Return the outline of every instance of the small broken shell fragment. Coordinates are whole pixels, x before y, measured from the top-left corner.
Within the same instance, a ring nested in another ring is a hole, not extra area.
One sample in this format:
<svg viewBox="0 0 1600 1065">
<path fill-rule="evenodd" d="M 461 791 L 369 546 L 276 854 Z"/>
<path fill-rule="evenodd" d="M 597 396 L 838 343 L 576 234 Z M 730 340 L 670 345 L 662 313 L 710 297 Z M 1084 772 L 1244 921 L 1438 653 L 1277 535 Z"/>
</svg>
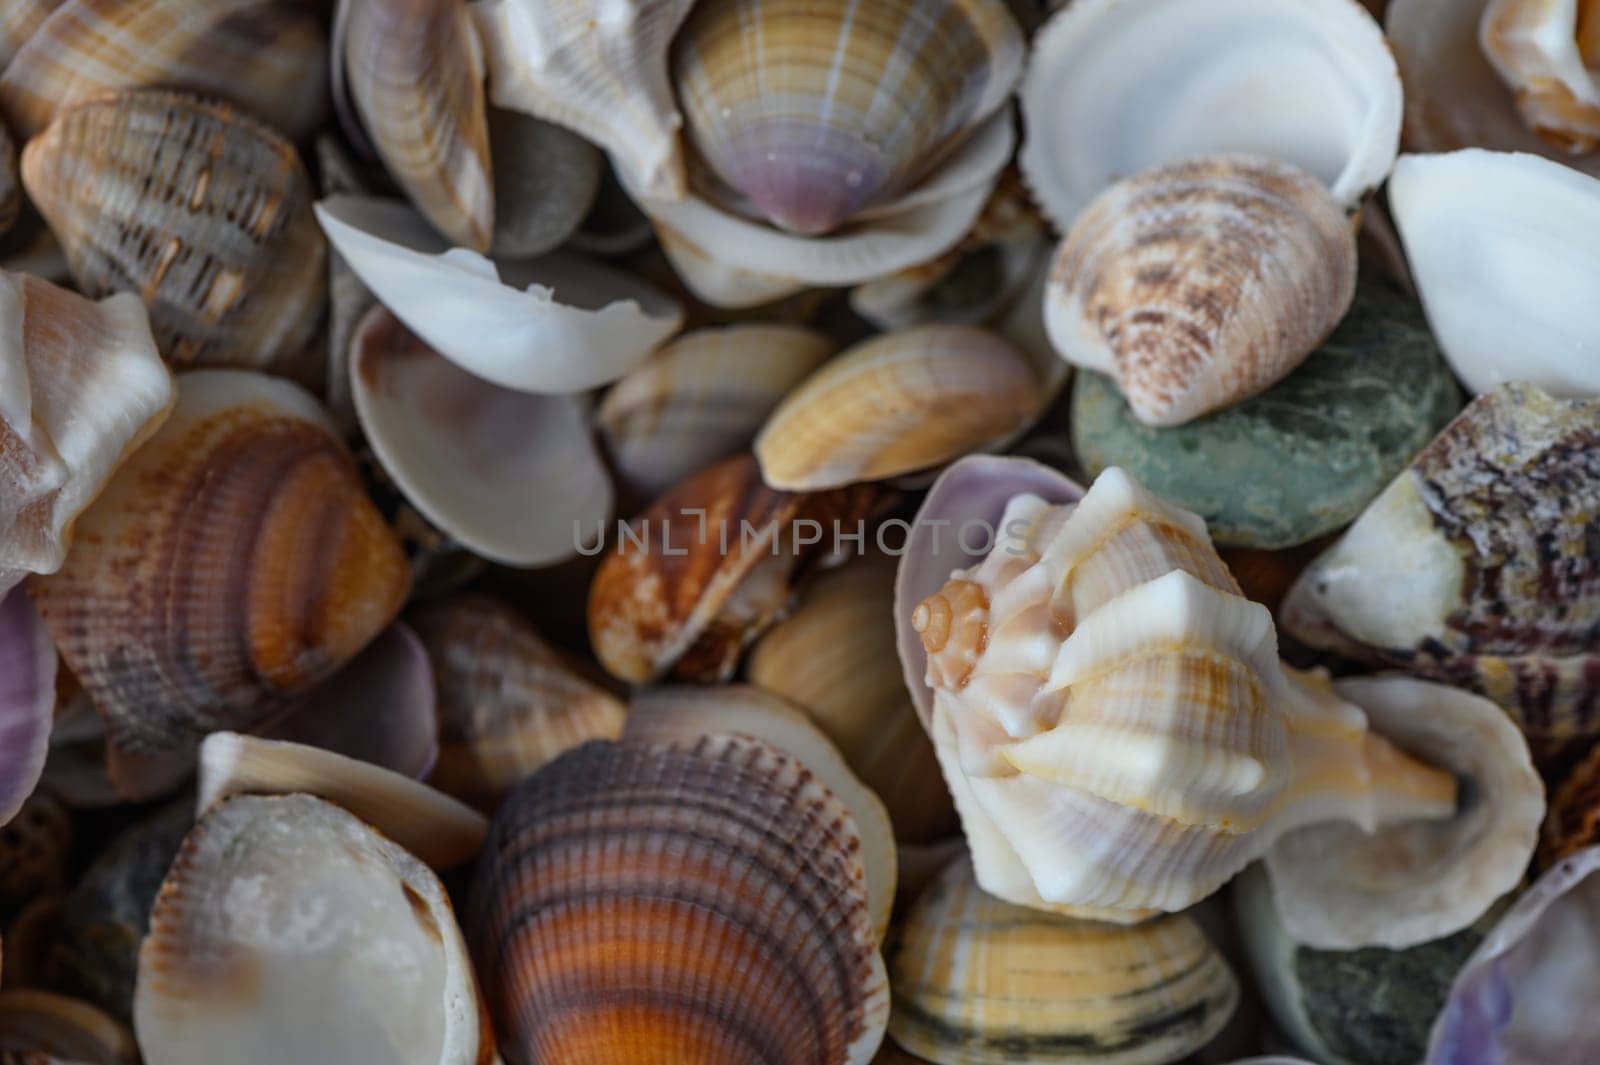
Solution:
<svg viewBox="0 0 1600 1065">
<path fill-rule="evenodd" d="M 894 1007 L 888 1034 L 899 1045 L 938 1065 L 999 1065 L 1020 1061 L 1046 1065 L 1165 1065 L 1200 1049 L 1221 1031 L 1239 1002 L 1239 988 L 1230 968 L 1190 915 L 1165 915 L 1133 928 L 1102 924 L 1016 907 L 984 893 L 975 880 L 971 861 L 963 857 L 947 867 L 906 916 L 887 952 Z"/>
<path fill-rule="evenodd" d="M 90 1004 L 49 991 L 30 989 L 9 989 L 0 992 L 0 1056 L 31 1052 L 39 1054 L 33 1061 L 66 1065 L 137 1065 L 141 1058 L 133 1036 L 122 1024 Z"/>
<path fill-rule="evenodd" d="M 998 335 L 968 326 L 934 324 L 868 339 L 829 362 L 794 390 L 768 419 L 754 446 L 766 483 L 790 491 L 815 491 L 886 478 L 938 466 L 1020 429 L 1037 412 L 1044 388 L 1026 357 Z"/>
<path fill-rule="evenodd" d="M 524 783 L 499 811 L 475 878 L 466 927 L 507 1061 L 515 1065 L 558 1060 L 565 1065 L 677 1062 L 866 1065 L 878 1049 L 889 1010 L 889 990 L 871 919 L 859 836 L 849 809 L 797 760 L 765 743 L 742 737 L 710 736 L 684 748 L 592 742 L 563 755 Z"/>
<path fill-rule="evenodd" d="M 1550 794 L 1548 816 L 1542 830 L 1537 862 L 1539 869 L 1548 868 L 1580 850 L 1600 845 L 1600 744 L 1596 744 L 1581 760 L 1567 770 Z"/>
<path fill-rule="evenodd" d="M 94 298 L 125 289 L 136 291 L 150 312 L 151 328 L 164 357 L 176 367 L 244 367 L 315 381 L 306 350 L 323 315 L 326 294 L 325 243 L 312 215 L 310 181 L 290 142 L 228 105 L 167 91 L 132 91 L 87 102 L 63 113 L 28 143 L 22 154 L 22 178 L 31 199 L 61 243 L 78 288 Z"/>
<path fill-rule="evenodd" d="M 0 827 L 15 817 L 40 780 L 48 750 L 56 697 L 57 656 L 49 636 L 24 592 L 15 589 L 8 594 L 0 591 Z"/>
<path fill-rule="evenodd" d="M 576 672 L 517 612 L 486 596 L 466 595 L 427 605 L 409 615 L 431 659 L 439 693 L 440 755 L 429 784 L 480 809 L 492 812 L 516 783 L 566 751 L 591 739 L 614 739 L 621 734 L 626 710 L 623 702 Z"/>
<path fill-rule="evenodd" d="M 208 812 L 187 837 L 157 898 L 140 954 L 134 1017 L 139 1046 L 151 1065 L 280 1065 L 287 1061 L 382 1065 L 471 1065 L 493 1059 L 492 1035 L 484 1021 L 469 959 L 443 886 L 425 865 L 339 807 L 307 795 L 233 798 Z"/>
<path fill-rule="evenodd" d="M 132 755 L 183 754 L 210 730 L 255 727 L 341 668 L 389 625 L 408 593 L 409 575 L 402 549 L 362 489 L 354 464 L 310 395 L 289 382 L 240 370 L 184 373 L 172 417 L 125 465 L 79 521 L 77 542 L 62 571 L 30 586 L 58 649 L 106 719 L 112 747 Z"/>
<path fill-rule="evenodd" d="M 1600 147 L 1600 7 L 1592 0 L 1489 0 L 1480 23 L 1480 42 L 1485 55 L 1514 95 L 1520 113 L 1529 128 L 1574 156 Z"/>
<path fill-rule="evenodd" d="M 1045 313 L 1050 340 L 1062 357 L 1078 366 L 1114 376 L 1138 420 L 1152 426 L 1177 426 L 1262 392 L 1294 370 L 1336 327 L 1354 299 L 1357 268 L 1356 236 L 1341 207 L 1320 182 L 1297 167 L 1262 157 L 1223 154 L 1160 166 L 1115 184 L 1090 202 L 1061 245 L 1052 266 Z"/>
</svg>

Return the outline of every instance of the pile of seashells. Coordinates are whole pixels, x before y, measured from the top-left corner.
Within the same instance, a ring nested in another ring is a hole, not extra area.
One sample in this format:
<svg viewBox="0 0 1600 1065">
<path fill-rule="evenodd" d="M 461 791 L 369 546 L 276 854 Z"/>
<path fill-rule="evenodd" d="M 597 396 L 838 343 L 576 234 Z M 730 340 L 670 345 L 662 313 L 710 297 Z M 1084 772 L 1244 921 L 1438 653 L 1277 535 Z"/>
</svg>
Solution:
<svg viewBox="0 0 1600 1065">
<path fill-rule="evenodd" d="M 0 1065 L 1164 1065 L 1596 1065 L 1600 1046 L 1600 0 L 0 0 Z"/>
</svg>

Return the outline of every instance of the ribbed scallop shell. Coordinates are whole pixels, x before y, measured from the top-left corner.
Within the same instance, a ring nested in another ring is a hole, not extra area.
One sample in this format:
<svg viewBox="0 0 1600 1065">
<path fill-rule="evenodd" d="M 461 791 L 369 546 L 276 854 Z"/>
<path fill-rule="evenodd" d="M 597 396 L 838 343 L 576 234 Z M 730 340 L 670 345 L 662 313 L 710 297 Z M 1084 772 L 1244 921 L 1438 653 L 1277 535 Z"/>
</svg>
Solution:
<svg viewBox="0 0 1600 1065">
<path fill-rule="evenodd" d="M 141 1058 L 132 1034 L 120 1023 L 91 1004 L 49 991 L 34 989 L 8 989 L 0 993 L 0 1062 L 20 1061 L 33 1065 L 137 1065 Z"/>
<path fill-rule="evenodd" d="M 146 1060 L 164 1065 L 281 1065 L 285 1062 L 339 1062 L 345 1065 L 482 1065 L 493 1060 L 493 1040 L 482 1015 L 470 962 L 444 888 L 424 865 L 344 810 L 308 795 L 234 798 L 210 811 L 187 837 L 156 900 L 140 955 L 134 1014 L 136 1032 Z"/>
<path fill-rule="evenodd" d="M 878 1048 L 888 1011 L 888 989 L 870 918 L 857 832 L 847 809 L 799 763 L 762 742 L 732 737 L 708 737 L 688 747 L 634 747 L 595 742 L 568 753 L 522 785 L 501 810 L 477 873 L 467 928 L 510 1065 L 559 1060 L 564 1065 L 750 1065 L 864 1065 Z"/>
<path fill-rule="evenodd" d="M 292 146 L 272 131 L 228 106 L 176 93 L 150 91 L 119 94 L 67 110 L 24 148 L 21 173 L 30 197 L 60 241 L 78 287 L 93 297 L 131 289 L 144 299 L 161 353 L 175 366 L 241 366 L 306 377 L 305 348 L 323 314 L 326 291 L 326 245 L 311 212 L 309 180 Z"/>
<path fill-rule="evenodd" d="M 496 220 L 482 63 L 476 32 L 462 0 L 348 0 L 344 44 L 345 82 L 374 145 L 394 177 L 429 221 L 455 244 L 488 252 Z"/>
<path fill-rule="evenodd" d="M 998 335 L 968 326 L 931 324 L 873 338 L 843 353 L 806 380 L 773 412 L 756 441 L 755 450 L 766 483 L 788 490 L 816 490 L 891 477 L 936 466 L 998 440 L 1026 425 L 1042 403 L 1044 388 L 1027 357 Z"/>
<path fill-rule="evenodd" d="M 1115 185 L 1095 199 L 1079 217 L 1060 248 L 1051 269 L 1045 315 L 1051 342 L 1068 362 L 1114 376 L 1138 419 L 1153 426 L 1175 426 L 1259 393 L 1288 374 L 1330 334 L 1354 299 L 1357 261 L 1355 235 L 1339 204 L 1315 178 L 1291 165 L 1251 156 L 1215 156 L 1152 169 Z"/>
<path fill-rule="evenodd" d="M 519 614 L 490 598 L 473 595 L 425 606 L 408 617 L 429 652 L 439 696 L 440 754 L 429 783 L 484 810 L 493 810 L 516 783 L 565 751 L 591 739 L 614 739 L 621 733 L 626 709 L 621 701 L 574 670 Z"/>
<path fill-rule="evenodd" d="M 894 1004 L 889 1036 L 908 1050 L 940 1065 L 1003 1065 L 1024 1060 L 1032 1065 L 1164 1065 L 1202 1048 L 1222 1029 L 1240 1000 L 1233 972 L 1189 915 L 1166 915 L 1131 928 L 1051 915 L 1010 905 L 984 893 L 975 881 L 971 862 L 964 858 L 950 865 L 919 899 L 902 924 L 887 956 Z"/>
<path fill-rule="evenodd" d="M 36 602 L 63 656 L 107 719 L 112 743 L 125 751 L 152 753 L 188 749 L 207 731 L 256 726 L 295 696 L 331 675 L 388 626 L 408 592 L 408 568 L 398 541 L 366 496 L 352 461 L 310 396 L 287 382 L 238 371 L 205 371 L 180 376 L 178 405 L 164 427 L 127 464 L 80 520 L 78 541 L 61 572 L 33 584 Z"/>
<path fill-rule="evenodd" d="M 117 90 L 160 86 L 187 90 L 232 101 L 292 138 L 306 136 L 320 123 L 327 109 L 326 39 L 317 15 L 300 5 L 269 0 L 66 0 L 39 26 L 0 75 L 0 108 L 18 136 L 32 138 L 64 109 Z M 7 0 L 9 6 L 37 7 L 37 0 Z"/>
<path fill-rule="evenodd" d="M 883 0 L 865 5 L 848 0 L 702 0 L 674 44 L 673 70 L 689 141 L 723 182 L 778 226 L 802 234 L 826 234 L 870 208 L 888 206 L 916 185 L 963 139 L 1005 102 L 1021 72 L 1025 46 L 1019 27 L 1002 0 Z"/>
<path fill-rule="evenodd" d="M 1600 4 L 1592 0 L 1491 0 L 1483 12 L 1479 38 L 1486 57 L 1515 96 L 1518 108 L 1528 127 L 1574 156 L 1600 147 Z"/>
</svg>

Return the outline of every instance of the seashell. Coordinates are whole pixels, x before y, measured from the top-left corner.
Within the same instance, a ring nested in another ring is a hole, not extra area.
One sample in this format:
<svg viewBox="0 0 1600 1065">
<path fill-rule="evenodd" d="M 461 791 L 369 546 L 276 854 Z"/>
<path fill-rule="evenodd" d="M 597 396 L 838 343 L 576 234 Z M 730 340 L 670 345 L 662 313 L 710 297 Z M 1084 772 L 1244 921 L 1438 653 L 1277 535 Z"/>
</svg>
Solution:
<svg viewBox="0 0 1600 1065">
<path fill-rule="evenodd" d="M 310 213 L 310 183 L 290 143 L 230 107 L 174 92 L 129 92 L 89 102 L 64 113 L 25 146 L 21 175 L 30 197 L 61 242 L 78 288 L 97 298 L 125 288 L 138 292 L 150 312 L 152 329 L 161 351 L 174 366 L 242 366 L 306 377 L 304 351 L 321 318 L 326 295 L 325 246 Z"/>
<path fill-rule="evenodd" d="M 874 1056 L 888 1016 L 889 991 L 872 926 L 857 831 L 848 808 L 797 761 L 758 740 L 705 736 L 692 747 L 616 745 L 597 741 L 568 752 L 524 783 L 501 808 L 475 878 L 467 927 L 507 1062 L 559 1061 L 571 1065 L 667 1062 L 862 1065 Z"/>
<path fill-rule="evenodd" d="M 1577 1063 L 1585 1060 L 1600 1039 L 1600 1016 L 1593 1008 L 1596 993 L 1597 945 L 1594 929 L 1600 898 L 1600 849 L 1589 848 L 1573 854 L 1548 871 L 1520 897 L 1467 960 L 1434 1027 L 1424 1065 L 1454 1065 L 1461 1062 L 1512 1063 Z"/>
<path fill-rule="evenodd" d="M 336 250 L 330 250 L 328 256 L 327 365 L 323 393 L 331 416 L 346 439 L 354 438 L 357 427 L 351 388 L 350 356 L 351 342 L 358 322 L 377 301 Z M 324 196 L 344 194 L 364 195 L 370 192 L 367 175 L 363 167 L 352 158 L 342 141 L 332 134 L 323 134 L 314 142 L 320 193 Z"/>
<path fill-rule="evenodd" d="M 27 797 L 13 817 L 0 828 L 0 908 L 10 911 L 37 897 L 58 895 L 66 888 L 74 842 L 73 822 L 67 811 L 50 791 L 38 788 Z"/>
<path fill-rule="evenodd" d="M 492 251 L 497 257 L 526 258 L 550 253 L 573 237 L 589 214 L 599 192 L 604 164 L 601 153 L 592 145 L 567 129 L 516 112 L 489 108 L 488 123 L 495 195 L 495 219 Z"/>
<path fill-rule="evenodd" d="M 662 222 L 655 222 L 654 231 L 660 247 L 686 288 L 699 300 L 719 309 L 738 310 L 764 305 L 803 292 L 807 286 L 805 282 L 773 273 L 730 265 L 721 254 L 714 255 L 685 234 Z"/>
<path fill-rule="evenodd" d="M 575 671 L 515 611 L 483 596 L 463 596 L 423 607 L 410 616 L 433 662 L 439 693 L 440 758 L 428 782 L 435 787 L 482 810 L 493 811 L 516 783 L 565 751 L 591 739 L 614 739 L 621 734 L 626 709 L 622 702 Z"/>
<path fill-rule="evenodd" d="M 895 565 L 883 558 L 871 555 L 819 576 L 807 589 L 796 610 L 761 637 L 750 654 L 747 673 L 752 683 L 805 709 L 838 748 L 853 769 L 887 807 L 896 838 L 917 845 L 954 835 L 956 824 L 949 794 L 943 783 L 932 747 L 918 720 L 895 657 L 892 626 Z"/>
<path fill-rule="evenodd" d="M 4 70 L 16 53 L 33 35 L 55 9 L 60 6 L 63 0 L 13 0 L 0 10 L 0 73 Z"/>
<path fill-rule="evenodd" d="M 696 7 L 674 44 L 673 71 L 684 113 L 686 137 L 719 180 L 779 228 L 807 236 L 827 234 L 871 209 L 891 207 L 951 155 L 954 147 L 1004 106 L 1021 74 L 1025 45 L 1019 26 L 1001 0 L 883 0 L 865 14 L 848 0 L 711 0 Z M 921 120 L 906 120 L 913 105 Z"/>
<path fill-rule="evenodd" d="M 14 818 L 39 782 L 47 753 L 55 703 L 57 654 L 32 605 L 20 590 L 0 597 L 0 826 Z"/>
<path fill-rule="evenodd" d="M 1600 455 L 1595 432 L 1600 403 L 1556 400 L 1530 385 L 1514 382 L 1478 398 L 1381 494 L 1344 536 L 1302 574 L 1279 612 L 1286 631 L 1310 646 L 1385 664 L 1486 695 L 1507 710 L 1537 748 L 1541 743 L 1600 733 L 1594 705 L 1598 660 L 1594 632 L 1600 613 L 1600 572 L 1591 530 L 1600 504 Z"/>
<path fill-rule="evenodd" d="M 307 795 L 235 798 L 211 810 L 187 837 L 156 901 L 140 956 L 133 1020 L 144 1059 L 171 1065 L 225 1061 L 233 1065 L 279 1065 L 285 1061 L 466 1065 L 493 1060 L 492 1035 L 483 1020 L 471 965 L 443 886 L 426 866 L 340 808 Z"/>
<path fill-rule="evenodd" d="M 969 838 L 984 837 L 973 851 L 980 885 L 1010 902 L 1076 908 L 1072 915 L 1129 921 L 1155 910 L 1177 911 L 1206 897 L 1284 834 L 1305 824 L 1348 819 L 1371 831 L 1389 822 L 1450 816 L 1456 805 L 1456 781 L 1373 736 L 1360 709 L 1311 689 L 1279 667 L 1270 614 L 1242 597 L 1195 515 L 1164 503 L 1113 467 L 1073 507 L 1053 508 L 1029 494 L 1012 498 L 999 525 L 1006 533 L 980 565 L 954 574 L 943 590 L 918 604 L 910 619 L 928 654 L 927 682 L 935 689 L 932 735 Z"/>
<path fill-rule="evenodd" d="M 311 396 L 289 382 L 240 371 L 201 371 L 181 376 L 174 414 L 125 466 L 80 520 L 78 543 L 60 573 L 33 583 L 34 599 L 62 655 L 106 719 L 111 745 L 131 754 L 185 753 L 210 730 L 254 727 L 339 669 L 387 627 L 406 597 L 409 576 L 399 544 L 363 492 L 353 464 Z"/>
<path fill-rule="evenodd" d="M 572 556 L 612 514 L 612 484 L 592 439 L 587 403 L 577 396 L 536 394 L 500 387 L 474 375 L 428 347 L 383 306 L 375 306 L 361 322 L 352 341 L 352 389 L 359 422 L 380 463 L 407 498 L 434 526 L 482 557 L 513 566 L 545 565 Z"/>
<path fill-rule="evenodd" d="M 489 249 L 495 222 L 495 200 L 480 46 L 464 0 L 346 0 L 341 28 L 345 84 L 379 155 L 416 207 L 451 242 L 483 253 Z"/>
<path fill-rule="evenodd" d="M 881 800 L 856 777 L 838 749 L 801 709 L 758 689 L 741 684 L 711 688 L 676 686 L 653 689 L 636 695 L 630 703 L 621 739 L 629 744 L 693 746 L 703 736 L 747 736 L 768 744 L 804 765 L 849 811 L 861 841 L 860 852 L 870 915 L 879 942 L 888 931 L 891 912 L 896 896 L 898 859 L 891 822 Z"/>
<path fill-rule="evenodd" d="M 885 493 L 868 485 L 812 494 L 777 491 L 763 483 L 755 458 L 743 454 L 713 466 L 667 491 L 627 526 L 594 575 L 588 599 L 588 631 L 597 659 L 614 677 L 640 685 L 670 674 L 688 682 L 722 682 L 731 676 L 745 647 L 777 619 L 789 602 L 792 585 L 815 563 L 838 551 L 846 529 L 865 537 L 866 520 L 880 509 Z M 841 530 L 837 540 L 825 534 L 830 530 Z"/>
<path fill-rule="evenodd" d="M 668 80 L 667 51 L 694 0 L 623 0 L 619 3 L 592 0 L 484 0 L 470 7 L 485 51 L 492 103 L 501 108 L 524 112 L 566 127 L 605 149 L 634 183 L 658 197 L 682 196 L 685 184 L 684 169 L 677 133 L 681 121 Z"/>
<path fill-rule="evenodd" d="M 1591 0 L 1490 0 L 1480 25 L 1480 43 L 1487 58 L 1512 92 L 1526 126 L 1575 156 L 1600 147 L 1600 11 Z"/>
<path fill-rule="evenodd" d="M 1408 754 L 1455 774 L 1463 799 L 1452 819 L 1386 825 L 1375 833 L 1337 822 L 1309 826 L 1280 838 L 1265 855 L 1277 908 L 1291 937 L 1309 946 L 1340 951 L 1369 946 L 1403 949 L 1450 934 L 1479 920 L 1497 899 L 1517 887 L 1534 849 L 1544 811 L 1544 787 L 1531 762 L 1526 742 L 1494 703 L 1457 689 L 1398 676 L 1340 680 L 1329 693 L 1325 682 L 1312 678 L 1302 682 L 1358 706 L 1376 732 Z"/>
<path fill-rule="evenodd" d="M 319 17 L 308 8 L 264 0 L 65 0 L 40 24 L 0 74 L 0 110 L 19 138 L 32 139 L 64 111 L 118 90 L 167 87 L 228 100 L 296 141 L 310 135 L 327 113 L 326 40 Z M 38 7 L 38 0 L 19 0 L 23 8 Z"/>
<path fill-rule="evenodd" d="M 1019 159 L 1023 176 L 1045 214 L 1064 233 L 1094 197 L 1121 177 L 1204 154 L 1235 152 L 1269 157 L 1296 165 L 1323 182 L 1346 209 L 1354 209 L 1383 182 L 1397 155 L 1402 113 L 1402 91 L 1395 60 L 1371 15 L 1350 0 L 1307 0 L 1286 5 L 1272 0 L 1214 0 L 1200 5 L 1177 0 L 1132 4 L 1118 0 L 1068 4 L 1038 33 L 1019 97 L 1028 134 Z"/>
<path fill-rule="evenodd" d="M 184 784 L 193 772 L 193 750 L 185 749 L 157 754 L 134 754 L 114 748 L 107 739 L 107 723 L 70 669 L 63 668 L 58 675 L 58 697 L 48 756 L 40 786 L 49 788 L 74 810 L 97 810 L 132 802 L 142 802 L 166 796 Z"/>
<path fill-rule="evenodd" d="M 651 498 L 710 465 L 746 448 L 778 403 L 836 350 L 832 340 L 810 329 L 785 325 L 750 324 L 700 330 L 678 337 L 620 380 L 607 394 L 599 408 L 597 420 L 618 478 L 634 492 Z"/>
<path fill-rule="evenodd" d="M 1357 261 L 1355 236 L 1337 201 L 1308 172 L 1263 157 L 1214 156 L 1158 167 L 1109 187 L 1080 214 L 1054 259 L 1045 306 L 1046 327 L 1054 347 L 1069 363 L 1114 376 L 1140 422 L 1157 426 L 1176 426 L 1260 393 L 1290 373 L 1336 328 L 1355 296 Z"/>
<path fill-rule="evenodd" d="M 1590 254 L 1600 236 L 1600 180 L 1533 155 L 1466 150 L 1449 154 L 1401 157 L 1390 185 L 1390 201 L 1428 318 L 1450 365 L 1471 391 L 1482 394 L 1508 381 L 1523 380 L 1561 396 L 1600 396 L 1600 326 L 1583 309 L 1600 276 Z M 1524 261 L 1530 266 L 1507 271 L 1504 264 Z"/>
<path fill-rule="evenodd" d="M 334 248 L 384 305 L 434 350 L 474 375 L 510 390 L 546 393 L 581 392 L 619 378 L 681 327 L 683 309 L 664 294 L 632 278 L 575 256 L 561 255 L 525 263 L 497 265 L 466 249 L 447 249 L 416 214 L 390 201 L 336 195 L 315 205 L 317 215 Z"/>
<path fill-rule="evenodd" d="M 952 863 L 911 909 L 887 955 L 894 1004 L 889 1036 L 915 1054 L 941 1065 L 992 1065 L 1020 1061 L 1040 1064 L 1093 1062 L 1097 1065 L 1164 1065 L 1203 1047 L 1222 1029 L 1239 1002 L 1239 988 L 1228 965 L 1188 914 L 1165 915 L 1143 925 L 1127 928 L 1042 913 L 1010 905 L 981 891 L 968 859 Z"/>
<path fill-rule="evenodd" d="M 173 383 L 156 350 L 145 315 L 134 297 L 122 294 L 96 303 L 37 278 L 0 271 L 0 598 L 29 573 L 53 573 L 60 570 L 72 541 L 74 523 L 124 460 L 161 423 L 173 401 Z"/>
<path fill-rule="evenodd" d="M 1541 869 L 1547 869 L 1580 850 L 1600 844 L 1600 745 L 1596 745 L 1564 774 L 1550 794 L 1548 816 L 1542 830 L 1536 865 Z"/>
<path fill-rule="evenodd" d="M 754 443 L 765 482 L 785 490 L 817 490 L 882 479 L 942 464 L 1021 428 L 1037 411 L 1042 385 L 1024 356 L 999 336 L 967 326 L 929 325 L 873 338 L 852 348 L 809 377 L 773 413 Z"/>
<path fill-rule="evenodd" d="M 91 1005 L 50 991 L 9 989 L 0 992 L 0 1052 L 8 1055 L 32 1052 L 42 1056 L 32 1059 L 43 1063 L 66 1062 L 75 1065 L 138 1065 L 140 1055 L 132 1035 L 119 1023 Z"/>
</svg>

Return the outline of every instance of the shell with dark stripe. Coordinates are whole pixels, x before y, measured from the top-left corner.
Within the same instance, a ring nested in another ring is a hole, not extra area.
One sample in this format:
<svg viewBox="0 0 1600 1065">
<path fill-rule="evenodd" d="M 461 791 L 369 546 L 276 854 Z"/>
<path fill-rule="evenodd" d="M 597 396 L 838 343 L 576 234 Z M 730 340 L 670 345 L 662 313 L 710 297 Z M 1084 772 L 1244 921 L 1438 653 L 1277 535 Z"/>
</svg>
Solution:
<svg viewBox="0 0 1600 1065">
<path fill-rule="evenodd" d="M 514 1065 L 549 1062 L 573 1065 L 859 1065 L 872 1059 L 888 1012 L 888 991 L 870 917 L 858 834 L 846 807 L 799 763 L 758 740 L 725 736 L 704 738 L 691 747 L 623 745 L 597 740 L 568 753 L 529 779 L 501 808 L 477 872 L 467 930 L 506 1059 Z"/>
</svg>

